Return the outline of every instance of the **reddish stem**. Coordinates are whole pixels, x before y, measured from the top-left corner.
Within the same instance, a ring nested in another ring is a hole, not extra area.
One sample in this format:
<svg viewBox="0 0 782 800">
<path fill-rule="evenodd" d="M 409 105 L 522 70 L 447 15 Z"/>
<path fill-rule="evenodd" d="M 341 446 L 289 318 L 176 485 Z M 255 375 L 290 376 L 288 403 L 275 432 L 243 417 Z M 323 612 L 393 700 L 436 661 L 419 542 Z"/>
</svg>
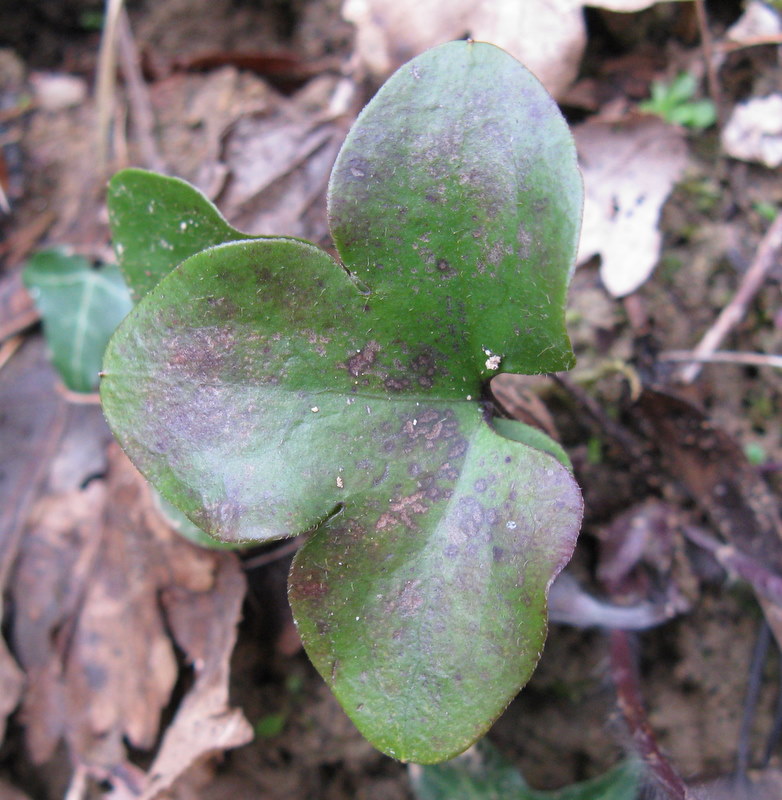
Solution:
<svg viewBox="0 0 782 800">
<path fill-rule="evenodd" d="M 692 800 L 692 795 L 687 789 L 682 779 L 658 746 L 654 733 L 649 723 L 643 703 L 635 658 L 632 652 L 629 635 L 626 631 L 613 630 L 610 635 L 611 675 L 617 691 L 618 705 L 632 736 L 634 747 L 653 776 L 658 786 L 669 800 Z"/>
</svg>

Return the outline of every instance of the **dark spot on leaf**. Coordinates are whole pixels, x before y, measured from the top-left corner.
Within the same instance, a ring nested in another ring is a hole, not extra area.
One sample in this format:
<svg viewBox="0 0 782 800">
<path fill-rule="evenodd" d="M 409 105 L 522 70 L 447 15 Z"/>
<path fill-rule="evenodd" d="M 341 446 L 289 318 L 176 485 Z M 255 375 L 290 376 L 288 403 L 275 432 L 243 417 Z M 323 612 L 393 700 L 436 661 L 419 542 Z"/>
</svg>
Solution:
<svg viewBox="0 0 782 800">
<path fill-rule="evenodd" d="M 402 525 L 408 529 L 414 530 L 418 527 L 415 522 L 415 515 L 424 514 L 428 509 L 428 505 L 425 501 L 425 492 L 417 492 L 398 499 L 389 503 L 389 510 L 383 513 L 377 522 L 375 527 L 378 531 L 393 526 Z"/>
<path fill-rule="evenodd" d="M 411 359 L 409 366 L 409 371 L 415 375 L 419 384 L 426 389 L 431 387 L 438 372 L 438 355 L 433 348 L 427 347 L 421 349 L 416 356 Z"/>
<path fill-rule="evenodd" d="M 448 457 L 452 459 L 460 458 L 467 451 L 467 441 L 461 437 L 453 443 L 448 452 Z"/>
<path fill-rule="evenodd" d="M 305 599 L 316 600 L 321 599 L 327 595 L 329 590 L 325 581 L 320 578 L 314 573 L 310 572 L 303 576 L 298 576 L 291 586 L 292 592 Z"/>
<path fill-rule="evenodd" d="M 459 501 L 457 509 L 457 523 L 459 531 L 468 537 L 475 537 L 481 530 L 485 521 L 484 509 L 478 501 L 470 497 L 464 497 Z"/>
<path fill-rule="evenodd" d="M 482 479 L 478 479 L 474 484 L 475 491 L 481 493 L 486 491 L 487 485 L 486 480 Z"/>
<path fill-rule="evenodd" d="M 456 269 L 452 267 L 448 261 L 443 258 L 437 260 L 436 266 L 439 273 L 445 277 L 452 277 L 458 274 Z"/>
<path fill-rule="evenodd" d="M 385 379 L 384 384 L 385 388 L 390 391 L 399 392 L 407 390 L 410 385 L 410 380 L 406 377 L 392 376 Z"/>
<path fill-rule="evenodd" d="M 492 550 L 492 554 L 494 562 L 502 562 L 504 555 L 504 551 L 502 547 L 494 546 Z"/>
<path fill-rule="evenodd" d="M 385 605 L 386 613 L 402 616 L 411 616 L 420 608 L 423 603 L 423 597 L 420 589 L 421 581 L 417 579 L 405 581 L 398 593 L 396 597 L 389 598 Z"/>
<path fill-rule="evenodd" d="M 382 473 L 374 478 L 373 478 L 372 482 L 372 486 L 376 487 L 386 480 L 389 474 L 389 466 L 387 463 Z"/>
<path fill-rule="evenodd" d="M 379 344 L 375 341 L 371 341 L 361 350 L 360 350 L 347 361 L 347 367 L 350 374 L 355 377 L 358 377 L 366 372 L 374 363 L 380 348 Z"/>
</svg>

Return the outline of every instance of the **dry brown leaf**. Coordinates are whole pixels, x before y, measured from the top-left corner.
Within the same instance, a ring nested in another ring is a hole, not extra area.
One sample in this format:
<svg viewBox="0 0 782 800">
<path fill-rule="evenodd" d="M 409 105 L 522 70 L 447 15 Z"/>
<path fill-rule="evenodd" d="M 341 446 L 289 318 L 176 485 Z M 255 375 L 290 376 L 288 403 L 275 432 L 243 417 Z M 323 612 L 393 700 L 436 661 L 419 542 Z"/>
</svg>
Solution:
<svg viewBox="0 0 782 800">
<path fill-rule="evenodd" d="M 30 800 L 29 796 L 23 792 L 2 780 L 0 780 L 0 800 Z"/>
<path fill-rule="evenodd" d="M 29 687 L 22 706 L 31 758 L 39 764 L 49 758 L 61 737 L 66 741 L 74 764 L 87 764 L 95 773 L 112 777 L 138 773 L 128 765 L 125 741 L 142 750 L 151 750 L 158 739 L 162 709 L 168 705 L 179 670 L 172 636 L 196 674 L 195 688 L 185 699 L 178 715 L 190 708 L 190 726 L 175 723 L 178 738 L 191 741 L 194 757 L 237 744 L 247 727 L 239 713 L 227 710 L 227 664 L 233 644 L 245 584 L 234 554 L 200 550 L 181 539 L 160 519 L 151 502 L 148 487 L 116 445 L 111 445 L 107 482 L 92 481 L 85 490 L 62 493 L 41 500 L 32 518 L 11 587 L 15 607 L 14 648 L 28 675 Z"/>
<path fill-rule="evenodd" d="M 722 132 L 721 138 L 722 146 L 728 155 L 741 160 L 759 162 L 770 168 L 775 168 L 782 165 L 782 94 L 773 94 L 762 98 L 753 98 L 736 106 Z"/>
<path fill-rule="evenodd" d="M 585 27 L 580 0 L 455 0 L 445 3 L 435 0 L 345 0 L 342 15 L 356 26 L 356 48 L 358 57 L 376 79 L 382 79 L 407 60 L 435 45 L 467 36 L 500 46 L 527 66 L 554 96 L 561 94 L 575 78 L 585 44 Z"/>
<path fill-rule="evenodd" d="M 779 11 L 761 0 L 750 0 L 746 5 L 744 12 L 739 19 L 728 30 L 725 35 L 727 40 L 741 44 L 746 43 L 752 44 L 758 40 L 768 37 L 773 37 L 782 33 L 782 16 Z"/>
<path fill-rule="evenodd" d="M 0 452 L 14 455 L 13 469 L 0 469 L 0 598 L 5 596 L 6 584 L 21 547 L 24 521 L 45 477 L 48 462 L 62 435 L 65 423 L 64 402 L 53 392 L 54 376 L 41 339 L 34 339 L 25 343 L 0 372 Z M 0 636 L 0 743 L 4 737 L 6 719 L 19 703 L 24 683 L 23 675 Z M 0 599 L 0 620 L 4 619 L 4 606 Z"/>
<path fill-rule="evenodd" d="M 534 73 L 554 97 L 561 97 L 576 77 L 586 42 L 583 6 L 587 5 L 619 12 L 634 12 L 648 8 L 661 0 L 505 0 L 453 0 L 447 3 L 433 0 L 343 0 L 342 16 L 356 26 L 356 53 L 359 60 L 377 81 L 384 80 L 394 69 L 427 49 L 451 40 L 468 37 L 492 43 L 508 51 Z"/>
<path fill-rule="evenodd" d="M 578 262 L 583 263 L 599 253 L 601 257 L 601 279 L 607 290 L 616 298 L 634 292 L 649 278 L 659 258 L 661 239 L 658 224 L 661 208 L 676 182 L 682 175 L 689 159 L 684 132 L 653 117 L 643 117 L 625 124 L 591 121 L 576 127 L 574 132 L 585 185 L 585 204 Z"/>
<path fill-rule="evenodd" d="M 221 208 L 228 219 L 240 229 L 259 235 L 290 235 L 321 242 L 328 234 L 324 199 L 330 171 L 346 131 L 338 118 L 346 113 L 345 89 L 352 93 L 353 85 L 335 77 L 324 76 L 311 82 L 291 99 L 279 97 L 270 113 L 241 116 L 224 136 L 223 163 L 230 178 L 220 199 Z"/>
<path fill-rule="evenodd" d="M 714 424 L 704 413 L 684 399 L 662 392 L 645 388 L 635 407 L 651 441 L 655 441 L 671 474 L 682 483 L 697 504 L 726 542 L 740 554 L 748 557 L 778 579 L 782 576 L 782 518 L 779 512 L 777 500 L 763 479 L 750 463 L 738 443 Z M 766 590 L 764 576 L 747 574 L 773 633 L 782 647 L 782 610 Z"/>
<path fill-rule="evenodd" d="M 226 177 L 226 171 L 221 154 L 223 137 L 234 121 L 244 114 L 272 113 L 276 105 L 277 94 L 266 82 L 253 75 L 228 66 L 203 74 L 178 74 L 150 86 L 152 102 L 158 126 L 158 141 L 164 158 L 171 166 L 173 173 L 192 182 L 210 197 L 215 197 L 222 188 Z"/>
<path fill-rule="evenodd" d="M 241 712 L 228 706 L 228 687 L 231 656 L 236 638 L 236 623 L 240 616 L 245 587 L 243 574 L 236 558 L 228 553 L 214 554 L 218 563 L 212 591 L 208 594 L 203 591 L 197 594 L 176 585 L 162 594 L 161 601 L 174 636 L 192 664 L 196 678 L 195 684 L 183 701 L 171 725 L 167 730 L 156 758 L 149 771 L 149 779 L 142 795 L 143 800 L 154 800 L 190 768 L 210 755 L 245 744 L 253 738 L 252 728 Z"/>
<path fill-rule="evenodd" d="M 0 744 L 4 740 L 6 723 L 6 719 L 15 709 L 21 697 L 25 681 L 24 674 L 20 669 L 8 649 L 4 640 L 0 638 Z"/>
<path fill-rule="evenodd" d="M 587 0 L 582 5 L 594 7 L 616 12 L 628 13 L 642 11 L 660 2 L 664 0 Z M 689 0 L 677 0 L 680 2 L 689 2 Z"/>
</svg>

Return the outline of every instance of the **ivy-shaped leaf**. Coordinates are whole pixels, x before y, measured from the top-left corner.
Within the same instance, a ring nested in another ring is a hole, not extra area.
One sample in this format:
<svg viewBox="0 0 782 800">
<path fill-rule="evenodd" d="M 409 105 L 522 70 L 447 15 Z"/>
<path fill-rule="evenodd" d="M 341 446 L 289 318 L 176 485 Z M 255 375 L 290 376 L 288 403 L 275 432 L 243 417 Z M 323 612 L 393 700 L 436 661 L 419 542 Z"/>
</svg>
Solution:
<svg viewBox="0 0 782 800">
<path fill-rule="evenodd" d="M 104 350 L 108 339 L 131 308 L 131 300 L 119 270 L 113 264 L 94 269 L 85 258 L 58 250 L 47 250 L 35 254 L 24 269 L 23 280 L 42 316 L 47 343 L 52 353 L 53 362 L 65 385 L 74 392 L 87 393 L 96 391 Z"/>
<path fill-rule="evenodd" d="M 426 53 L 396 73 L 359 117 L 335 165 L 328 195 L 333 234 L 346 269 L 308 242 L 279 238 L 234 241 L 194 253 L 149 291 L 111 341 L 105 361 L 102 393 L 106 414 L 122 446 L 159 490 L 205 531 L 228 542 L 265 541 L 312 531 L 292 566 L 288 593 L 306 650 L 357 726 L 377 747 L 400 759 L 429 763 L 452 757 L 480 737 L 530 676 L 544 642 L 548 586 L 572 553 L 581 517 L 581 495 L 568 469 L 521 426 L 491 426 L 483 398 L 488 379 L 501 370 L 541 371 L 568 368 L 573 360 L 564 326 L 564 299 L 578 234 L 581 188 L 571 137 L 552 99 L 519 63 L 492 45 L 456 42 Z M 154 259 L 133 237 L 126 215 L 154 187 L 135 172 L 114 178 L 111 209 L 118 253 Z M 175 228 L 195 193 L 171 182 L 167 205 L 157 203 L 155 230 Z M 195 205 L 192 220 L 212 209 Z"/>
<path fill-rule="evenodd" d="M 485 738 L 476 744 L 474 749 L 443 764 L 411 769 L 411 781 L 414 794 L 417 800 L 636 800 L 639 791 L 641 769 L 639 763 L 633 760 L 623 762 L 601 776 L 554 791 L 539 791 L 529 788 L 518 770 L 503 757 Z"/>
</svg>

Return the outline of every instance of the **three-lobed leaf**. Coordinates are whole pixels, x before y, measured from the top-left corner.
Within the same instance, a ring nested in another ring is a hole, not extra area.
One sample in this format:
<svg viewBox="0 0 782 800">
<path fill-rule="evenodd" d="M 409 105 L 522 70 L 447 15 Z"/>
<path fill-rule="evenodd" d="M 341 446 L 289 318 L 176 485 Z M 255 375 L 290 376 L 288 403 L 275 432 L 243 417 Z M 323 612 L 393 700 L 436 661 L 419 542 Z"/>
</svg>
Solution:
<svg viewBox="0 0 782 800">
<path fill-rule="evenodd" d="M 172 244 L 171 233 L 187 220 L 205 220 L 193 245 L 182 239 L 175 251 L 188 257 L 153 287 L 128 318 L 107 350 L 102 394 L 106 414 L 123 447 L 157 488 L 204 530 L 228 542 L 264 541 L 311 531 L 290 572 L 289 597 L 306 650 L 356 724 L 377 747 L 398 758 L 430 764 L 462 751 L 485 731 L 531 674 L 545 638 L 547 589 L 572 552 L 581 517 L 581 495 L 559 451 L 516 423 L 490 425 L 481 399 L 487 379 L 501 369 L 533 371 L 567 368 L 573 360 L 564 327 L 564 297 L 575 252 L 581 192 L 572 139 L 552 100 L 520 64 L 491 45 L 459 42 L 428 52 L 397 72 L 359 117 L 335 165 L 328 196 L 333 234 L 346 269 L 311 244 L 280 237 L 217 243 L 226 231 L 213 219 L 213 207 L 179 181 L 159 192 L 161 179 L 136 171 L 115 177 L 109 202 L 116 242 L 126 274 L 170 270 L 171 258 L 140 238 L 144 228 L 134 217 L 152 191 L 158 191 L 153 238 Z"/>
</svg>

